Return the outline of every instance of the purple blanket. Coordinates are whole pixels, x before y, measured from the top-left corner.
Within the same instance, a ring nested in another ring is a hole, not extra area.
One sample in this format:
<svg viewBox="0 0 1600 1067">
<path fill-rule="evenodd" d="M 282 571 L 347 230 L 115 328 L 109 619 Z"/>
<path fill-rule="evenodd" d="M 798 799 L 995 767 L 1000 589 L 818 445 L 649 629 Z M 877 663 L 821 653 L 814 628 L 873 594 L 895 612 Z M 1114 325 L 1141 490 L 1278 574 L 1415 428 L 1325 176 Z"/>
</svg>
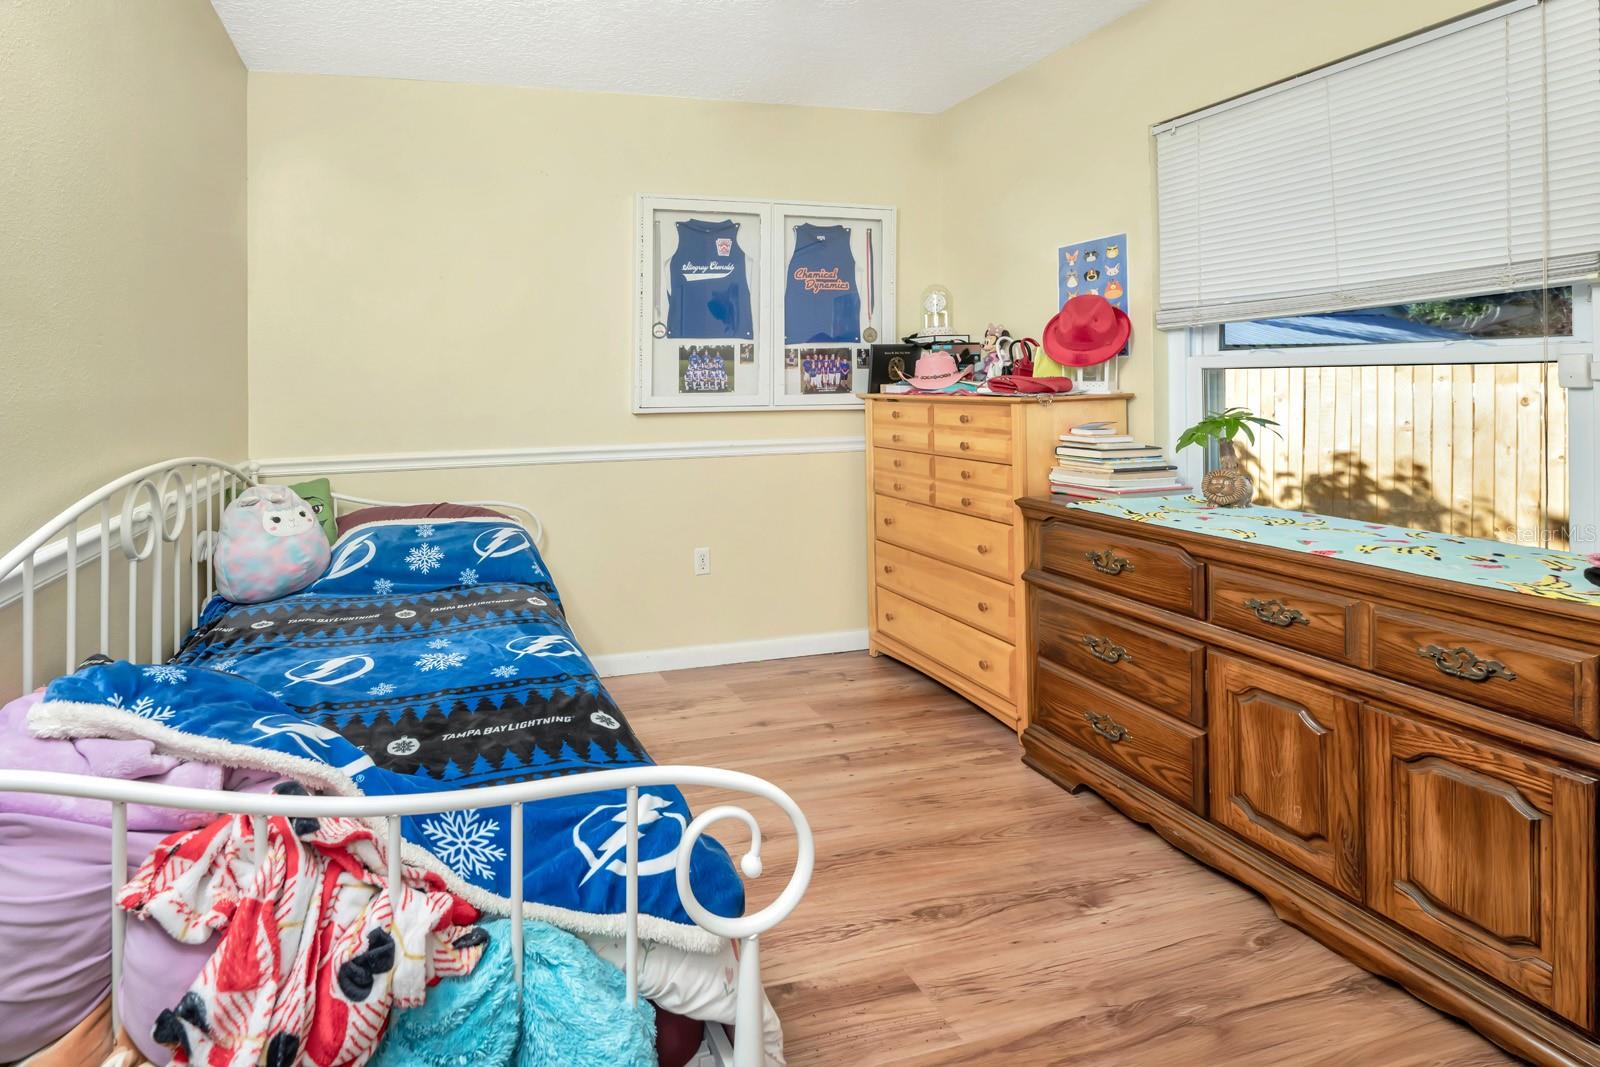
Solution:
<svg viewBox="0 0 1600 1067">
<path fill-rule="evenodd" d="M 21 1059 L 52 1042 L 77 1024 L 108 992 L 110 980 L 110 803 L 18 793 L 0 793 L 0 958 L 0 1063 Z M 280 779 L 273 775 L 236 771 L 156 755 L 148 741 L 40 740 L 26 734 L 26 713 L 43 695 L 36 692 L 0 708 L 0 768 L 55 771 L 198 788 L 264 792 Z M 179 945 L 163 934 L 152 938 L 130 929 L 124 986 L 139 990 L 186 989 L 205 962 L 210 950 Z M 130 873 L 162 838 L 175 831 L 204 826 L 214 818 L 211 813 L 128 806 Z M 152 998 L 131 997 L 123 1004 L 129 1032 L 145 1046 L 155 1013 L 171 1004 L 144 1003 Z"/>
<path fill-rule="evenodd" d="M 0 768 L 50 771 L 204 789 L 239 788 L 250 781 L 276 777 L 253 772 L 227 772 L 221 767 L 158 755 L 150 742 L 95 739 L 68 741 L 38 739 L 28 733 L 26 722 L 29 710 L 42 699 L 42 693 L 32 693 L 13 701 L 0 710 Z M 111 806 L 108 802 L 33 794 L 0 792 L 0 813 L 28 814 L 99 826 L 110 826 Z M 167 832 L 204 826 L 215 817 L 208 813 L 129 805 L 128 829 Z"/>
</svg>

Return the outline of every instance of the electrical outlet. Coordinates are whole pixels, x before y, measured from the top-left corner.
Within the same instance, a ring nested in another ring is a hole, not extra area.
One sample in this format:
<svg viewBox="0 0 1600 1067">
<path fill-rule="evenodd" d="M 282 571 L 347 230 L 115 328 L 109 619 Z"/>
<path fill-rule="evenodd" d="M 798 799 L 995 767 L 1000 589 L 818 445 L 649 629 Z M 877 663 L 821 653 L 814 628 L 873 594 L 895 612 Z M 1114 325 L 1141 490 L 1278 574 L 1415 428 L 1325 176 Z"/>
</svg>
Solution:
<svg viewBox="0 0 1600 1067">
<path fill-rule="evenodd" d="M 693 555 L 693 575 L 698 576 L 709 575 L 711 568 L 710 551 L 708 547 L 694 548 Z"/>
</svg>

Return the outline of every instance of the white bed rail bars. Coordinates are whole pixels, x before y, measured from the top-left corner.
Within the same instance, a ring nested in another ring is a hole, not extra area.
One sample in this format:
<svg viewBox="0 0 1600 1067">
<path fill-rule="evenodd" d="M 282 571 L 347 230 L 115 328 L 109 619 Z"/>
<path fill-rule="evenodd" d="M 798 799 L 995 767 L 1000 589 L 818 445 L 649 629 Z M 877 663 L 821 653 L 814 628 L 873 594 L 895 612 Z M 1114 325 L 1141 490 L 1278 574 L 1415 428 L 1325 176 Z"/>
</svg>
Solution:
<svg viewBox="0 0 1600 1067">
<path fill-rule="evenodd" d="M 0 558 L 0 601 L 21 600 L 21 687 L 25 693 L 35 686 L 38 590 L 64 578 L 65 588 L 62 659 L 66 673 L 76 668 L 79 655 L 79 571 L 92 560 L 98 560 L 96 652 L 155 663 L 163 662 L 197 621 L 201 607 L 216 587 L 211 563 L 199 569 L 207 532 L 214 530 L 227 500 L 254 481 L 245 471 L 221 460 L 189 456 L 154 464 L 123 476 L 77 501 Z M 113 570 L 119 553 L 126 568 L 125 588 L 126 632 L 113 642 Z M 148 609 L 141 611 L 141 595 L 149 599 Z M 141 623 L 148 621 L 148 632 L 141 636 Z"/>
<path fill-rule="evenodd" d="M 795 867 L 787 883 L 770 905 L 740 917 L 723 917 L 704 909 L 695 895 L 689 872 L 695 844 L 713 824 L 730 818 L 745 823 L 752 840 L 739 865 L 747 879 L 762 875 L 761 832 L 756 818 L 743 807 L 722 804 L 702 812 L 686 827 L 675 858 L 676 885 L 685 911 L 703 930 L 739 942 L 734 1067 L 758 1067 L 764 1060 L 759 938 L 793 911 L 810 883 L 815 849 L 807 820 L 792 798 L 771 783 L 748 774 L 716 768 L 666 765 L 594 772 L 477 789 L 396 797 L 344 797 L 233 793 L 49 772 L 0 769 L 0 792 L 27 792 L 101 800 L 111 804 L 112 1019 L 120 1030 L 116 999 L 121 979 L 125 917 L 114 898 L 128 877 L 127 804 L 251 816 L 259 861 L 266 843 L 267 817 L 358 817 L 379 826 L 385 842 L 386 886 L 400 885 L 402 816 L 501 806 L 510 806 L 511 914 L 523 912 L 523 805 L 541 800 L 606 790 L 625 789 L 625 1000 L 631 1008 L 638 998 L 638 790 L 654 786 L 698 786 L 735 791 L 769 801 L 788 817 L 796 838 Z M 117 479 L 66 509 L 0 558 L 0 608 L 21 601 L 20 675 L 22 692 L 34 689 L 38 591 L 64 579 L 63 673 L 74 671 L 79 660 L 79 571 L 97 560 L 95 651 L 159 664 L 176 650 L 216 587 L 209 543 L 227 501 L 256 480 L 252 469 L 202 457 L 186 457 L 147 466 Z M 126 633 L 112 639 L 114 545 L 125 565 Z M 544 532 L 537 516 L 524 506 L 503 502 L 463 501 L 521 513 L 529 518 L 536 541 Z M 521 996 L 523 924 L 512 922 L 511 945 Z M 335 495 L 336 505 L 394 503 Z"/>
</svg>

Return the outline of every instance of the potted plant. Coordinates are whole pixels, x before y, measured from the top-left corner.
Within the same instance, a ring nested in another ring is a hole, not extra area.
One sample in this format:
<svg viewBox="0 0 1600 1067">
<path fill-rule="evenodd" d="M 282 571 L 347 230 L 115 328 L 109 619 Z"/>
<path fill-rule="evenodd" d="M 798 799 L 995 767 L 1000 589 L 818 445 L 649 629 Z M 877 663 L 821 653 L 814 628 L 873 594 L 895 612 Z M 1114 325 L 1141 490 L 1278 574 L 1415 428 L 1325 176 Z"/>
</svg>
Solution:
<svg viewBox="0 0 1600 1067">
<path fill-rule="evenodd" d="M 1219 466 L 1203 475 L 1201 488 L 1206 499 L 1214 505 L 1224 507 L 1244 506 L 1253 498 L 1254 482 L 1240 467 L 1234 440 L 1242 432 L 1253 445 L 1255 441 L 1255 426 L 1278 433 L 1278 424 L 1273 420 L 1258 416 L 1245 407 L 1232 407 L 1220 412 L 1212 412 L 1179 435 L 1176 450 L 1217 441 Z"/>
</svg>

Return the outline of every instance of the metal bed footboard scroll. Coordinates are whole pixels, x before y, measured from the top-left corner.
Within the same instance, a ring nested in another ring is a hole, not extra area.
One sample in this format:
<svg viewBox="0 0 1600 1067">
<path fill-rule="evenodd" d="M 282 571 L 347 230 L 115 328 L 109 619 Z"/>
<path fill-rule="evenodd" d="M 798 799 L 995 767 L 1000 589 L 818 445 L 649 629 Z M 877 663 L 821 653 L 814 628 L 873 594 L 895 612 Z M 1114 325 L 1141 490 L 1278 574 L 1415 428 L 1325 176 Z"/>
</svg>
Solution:
<svg viewBox="0 0 1600 1067">
<path fill-rule="evenodd" d="M 686 829 L 675 860 L 676 883 L 685 911 L 702 929 L 739 942 L 734 1067 L 756 1067 L 764 1061 L 759 938 L 794 910 L 808 885 L 815 860 L 811 833 L 803 812 L 783 790 L 750 774 L 715 768 L 667 765 L 596 772 L 471 790 L 397 797 L 339 797 L 244 794 L 36 771 L 0 769 L 0 792 L 29 792 L 106 801 L 112 806 L 112 895 L 128 880 L 127 804 L 135 804 L 250 816 L 259 860 L 266 846 L 265 820 L 269 817 L 358 817 L 382 826 L 388 886 L 399 886 L 401 867 L 400 817 L 497 806 L 510 806 L 511 912 L 523 911 L 522 806 L 545 799 L 614 789 L 625 789 L 625 967 L 627 1004 L 633 1006 L 638 998 L 638 790 L 653 786 L 700 786 L 734 791 L 767 800 L 788 816 L 796 837 L 795 868 L 783 890 L 764 908 L 734 919 L 709 912 L 698 901 L 688 875 L 694 845 L 713 824 L 730 818 L 746 824 L 752 840 L 739 865 L 747 879 L 761 876 L 761 830 L 755 817 L 743 807 L 721 804 L 698 815 Z M 0 606 L 21 603 L 20 678 L 23 693 L 34 689 L 40 591 L 64 582 L 60 662 L 67 673 L 76 668 L 81 640 L 79 571 L 97 562 L 97 587 L 93 586 L 94 650 L 159 664 L 175 651 L 216 586 L 209 544 L 226 501 L 256 480 L 246 470 L 218 460 L 188 457 L 155 464 L 124 476 L 81 499 L 0 558 Z M 112 901 L 112 1019 L 120 1030 L 116 999 L 121 979 L 125 915 Z M 522 924 L 513 922 L 510 935 L 520 998 L 522 987 Z M 537 516 L 519 504 L 468 501 L 527 514 L 537 541 L 543 532 Z M 126 633 L 113 634 L 114 588 L 121 587 Z M 393 503 L 336 495 L 336 505 Z"/>
</svg>

